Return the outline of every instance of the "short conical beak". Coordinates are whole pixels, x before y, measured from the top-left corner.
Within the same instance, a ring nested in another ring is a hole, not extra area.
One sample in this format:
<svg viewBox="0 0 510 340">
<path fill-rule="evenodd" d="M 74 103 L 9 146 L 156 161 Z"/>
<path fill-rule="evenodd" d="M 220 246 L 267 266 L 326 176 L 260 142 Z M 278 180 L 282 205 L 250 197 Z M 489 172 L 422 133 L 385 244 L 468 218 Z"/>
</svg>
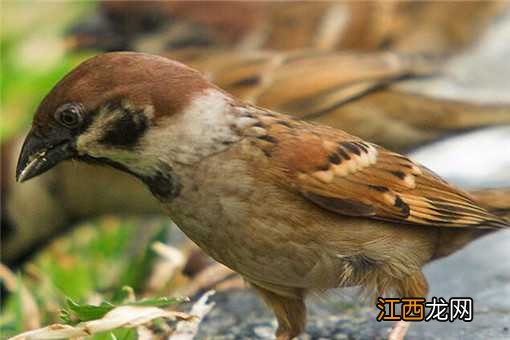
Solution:
<svg viewBox="0 0 510 340">
<path fill-rule="evenodd" d="M 19 183 L 25 181 L 41 174 L 52 168 L 60 162 L 70 158 L 74 155 L 74 151 L 68 138 L 64 139 L 56 137 L 47 138 L 36 135 L 32 129 L 27 136 L 24 142 L 17 165 L 16 172 L 16 179 Z"/>
</svg>

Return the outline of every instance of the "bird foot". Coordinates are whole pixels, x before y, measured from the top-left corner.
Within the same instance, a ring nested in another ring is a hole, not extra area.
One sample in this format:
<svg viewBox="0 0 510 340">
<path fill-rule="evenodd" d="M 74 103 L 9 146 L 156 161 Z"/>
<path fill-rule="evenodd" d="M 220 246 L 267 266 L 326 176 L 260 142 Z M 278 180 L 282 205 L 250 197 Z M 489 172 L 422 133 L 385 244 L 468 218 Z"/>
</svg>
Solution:
<svg viewBox="0 0 510 340">
<path fill-rule="evenodd" d="M 389 335 L 388 336 L 388 340 L 404 340 L 406 334 L 408 330 L 410 325 L 409 322 L 400 320 L 396 322 L 390 331 Z"/>
</svg>

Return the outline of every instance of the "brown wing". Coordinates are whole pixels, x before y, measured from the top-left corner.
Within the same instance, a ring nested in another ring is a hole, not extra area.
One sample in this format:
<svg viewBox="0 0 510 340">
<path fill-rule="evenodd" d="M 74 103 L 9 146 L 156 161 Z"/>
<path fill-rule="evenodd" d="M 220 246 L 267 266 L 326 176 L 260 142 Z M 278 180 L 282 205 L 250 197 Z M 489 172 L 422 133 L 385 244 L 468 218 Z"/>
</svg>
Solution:
<svg viewBox="0 0 510 340">
<path fill-rule="evenodd" d="M 357 138 L 341 131 L 290 119 L 286 116 L 267 114 L 259 117 L 259 132 L 265 130 L 256 140 L 259 145 L 270 158 L 276 170 L 274 174 L 279 182 L 300 193 L 309 200 L 325 209 L 344 215 L 366 217 L 396 222 L 446 227 L 469 227 L 492 228 L 509 227 L 508 222 L 500 219 L 481 207 L 466 193 L 448 184 L 431 171 L 415 163 L 408 158 Z"/>
</svg>

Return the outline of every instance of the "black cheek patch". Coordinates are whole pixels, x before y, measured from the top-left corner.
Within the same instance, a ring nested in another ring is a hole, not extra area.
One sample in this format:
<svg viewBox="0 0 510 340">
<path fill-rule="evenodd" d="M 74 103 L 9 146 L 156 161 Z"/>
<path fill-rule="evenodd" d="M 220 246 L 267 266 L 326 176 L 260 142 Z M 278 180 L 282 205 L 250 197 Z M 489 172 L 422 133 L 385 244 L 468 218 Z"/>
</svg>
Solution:
<svg viewBox="0 0 510 340">
<path fill-rule="evenodd" d="M 127 112 L 117 120 L 110 126 L 109 125 L 108 130 L 100 140 L 100 143 L 123 148 L 130 148 L 136 145 L 147 129 L 148 125 L 147 119 L 143 113 L 131 113 Z"/>
</svg>

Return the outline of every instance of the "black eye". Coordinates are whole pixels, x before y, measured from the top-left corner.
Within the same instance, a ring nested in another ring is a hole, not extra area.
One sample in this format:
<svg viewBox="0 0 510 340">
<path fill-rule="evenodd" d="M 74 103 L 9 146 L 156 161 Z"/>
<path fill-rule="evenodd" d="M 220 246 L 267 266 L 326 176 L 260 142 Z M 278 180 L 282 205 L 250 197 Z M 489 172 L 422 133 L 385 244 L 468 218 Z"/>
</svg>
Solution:
<svg viewBox="0 0 510 340">
<path fill-rule="evenodd" d="M 79 126 L 82 122 L 82 109 L 81 105 L 75 104 L 65 104 L 55 112 L 55 118 L 58 123 L 68 128 L 75 128 Z"/>
</svg>

